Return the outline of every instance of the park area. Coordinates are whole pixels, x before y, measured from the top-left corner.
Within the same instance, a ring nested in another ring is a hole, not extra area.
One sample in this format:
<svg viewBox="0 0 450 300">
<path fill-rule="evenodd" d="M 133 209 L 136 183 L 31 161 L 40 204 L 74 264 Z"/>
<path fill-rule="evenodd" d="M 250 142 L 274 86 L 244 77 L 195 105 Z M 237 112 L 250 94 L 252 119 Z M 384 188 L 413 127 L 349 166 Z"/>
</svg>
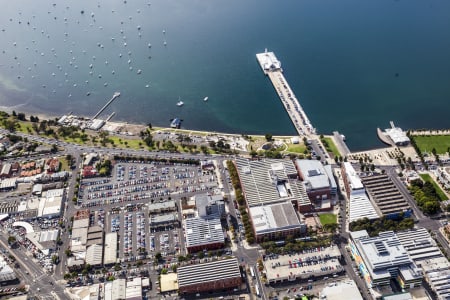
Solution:
<svg viewBox="0 0 450 300">
<path fill-rule="evenodd" d="M 449 152 L 450 146 L 450 135 L 430 135 L 428 136 L 413 136 L 413 138 L 417 146 L 423 154 L 424 153 L 432 153 L 434 148 L 436 152 L 438 154 L 443 154 L 447 152 Z"/>
<path fill-rule="evenodd" d="M 326 225 L 327 224 L 336 224 L 337 222 L 337 216 L 334 214 L 330 213 L 327 213 L 323 214 L 319 214 L 320 224 L 321 222 L 322 226 Z"/>
</svg>

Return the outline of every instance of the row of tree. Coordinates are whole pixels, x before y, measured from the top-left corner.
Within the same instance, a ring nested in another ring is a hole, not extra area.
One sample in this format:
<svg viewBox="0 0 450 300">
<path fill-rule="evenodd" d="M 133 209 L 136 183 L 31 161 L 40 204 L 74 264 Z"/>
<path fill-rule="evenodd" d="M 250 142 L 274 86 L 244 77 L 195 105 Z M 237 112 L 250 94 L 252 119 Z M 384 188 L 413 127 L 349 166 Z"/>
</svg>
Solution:
<svg viewBox="0 0 450 300">
<path fill-rule="evenodd" d="M 411 218 L 406 218 L 400 215 L 398 219 L 391 219 L 383 216 L 379 219 L 374 220 L 370 220 L 367 218 L 365 218 L 351 222 L 349 226 L 350 231 L 354 231 L 365 230 L 368 232 L 369 236 L 377 236 L 380 232 L 387 231 L 398 231 L 410 229 L 414 227 L 414 220 Z"/>
<path fill-rule="evenodd" d="M 246 206 L 246 202 L 244 196 L 242 192 L 242 188 L 240 182 L 238 173 L 234 163 L 230 160 L 227 161 L 227 166 L 233 186 L 235 192 L 236 200 L 239 206 L 239 209 L 245 230 L 245 235 L 246 239 L 249 244 L 253 244 L 255 242 L 255 238 L 252 224 L 247 212 Z"/>
</svg>

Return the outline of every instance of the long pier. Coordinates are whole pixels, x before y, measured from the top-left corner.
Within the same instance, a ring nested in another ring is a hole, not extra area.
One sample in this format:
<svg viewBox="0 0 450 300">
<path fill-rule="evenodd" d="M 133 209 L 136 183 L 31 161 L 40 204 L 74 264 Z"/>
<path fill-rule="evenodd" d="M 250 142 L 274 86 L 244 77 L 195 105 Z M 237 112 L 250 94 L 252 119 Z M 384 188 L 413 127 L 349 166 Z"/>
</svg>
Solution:
<svg viewBox="0 0 450 300">
<path fill-rule="evenodd" d="M 296 130 L 300 136 L 308 136 L 317 134 L 315 130 L 292 90 L 284 77 L 282 73 L 281 62 L 277 60 L 273 52 L 267 52 L 267 50 L 263 53 L 256 54 L 257 59 L 264 73 L 268 76 L 272 83 L 291 120 Z"/>
<path fill-rule="evenodd" d="M 118 97 L 120 96 L 120 92 L 115 92 L 113 95 L 113 96 L 95 115 L 92 119 L 93 120 L 97 118 L 113 101 Z"/>
</svg>

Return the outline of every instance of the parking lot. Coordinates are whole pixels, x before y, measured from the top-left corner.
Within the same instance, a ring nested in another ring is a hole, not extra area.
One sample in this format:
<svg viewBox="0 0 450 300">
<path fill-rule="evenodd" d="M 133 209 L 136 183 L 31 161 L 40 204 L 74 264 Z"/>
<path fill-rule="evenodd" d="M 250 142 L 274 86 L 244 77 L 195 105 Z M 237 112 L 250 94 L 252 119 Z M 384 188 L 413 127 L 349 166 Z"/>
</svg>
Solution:
<svg viewBox="0 0 450 300">
<path fill-rule="evenodd" d="M 83 207 L 94 207 L 126 202 L 141 201 L 147 201 L 169 196 L 192 194 L 213 189 L 218 186 L 218 181 L 214 172 L 208 171 L 203 171 L 198 165 L 180 164 L 169 164 L 158 162 L 145 163 L 136 162 L 134 163 L 122 162 L 116 165 L 111 177 L 105 178 L 83 179 L 80 185 L 77 204 Z"/>
<path fill-rule="evenodd" d="M 131 262 L 154 257 L 157 252 L 169 261 L 178 255 L 183 253 L 183 243 L 178 202 L 181 197 L 187 197 L 217 188 L 218 184 L 217 177 L 213 171 L 204 171 L 198 165 L 180 164 L 167 164 L 159 162 L 145 162 L 118 162 L 115 166 L 111 176 L 106 178 L 99 178 L 83 179 L 80 185 L 77 205 L 91 209 L 90 225 L 101 225 L 106 232 L 117 232 L 119 243 L 118 255 L 122 262 Z M 149 211 L 149 206 L 167 203 L 174 200 L 176 204 L 171 211 Z"/>
<path fill-rule="evenodd" d="M 181 242 L 179 238 L 181 229 L 177 227 L 172 227 L 168 228 L 162 227 L 159 231 L 150 230 L 150 220 L 147 205 L 140 203 L 133 205 L 128 205 L 121 207 L 114 207 L 107 216 L 106 228 L 106 232 L 118 232 L 119 240 L 119 256 L 122 261 L 134 261 L 152 257 L 159 251 L 163 256 L 170 255 L 176 255 L 182 248 Z"/>
<path fill-rule="evenodd" d="M 312 279 L 315 277 L 322 277 L 326 279 L 333 277 L 338 277 L 338 273 L 342 273 L 344 270 L 339 262 L 340 252 L 337 246 L 333 246 L 329 247 L 318 247 L 306 250 L 301 253 L 286 255 L 277 255 L 265 256 L 264 265 L 267 277 L 269 283 L 274 283 L 286 281 L 293 281 L 297 279 L 303 280 Z"/>
</svg>

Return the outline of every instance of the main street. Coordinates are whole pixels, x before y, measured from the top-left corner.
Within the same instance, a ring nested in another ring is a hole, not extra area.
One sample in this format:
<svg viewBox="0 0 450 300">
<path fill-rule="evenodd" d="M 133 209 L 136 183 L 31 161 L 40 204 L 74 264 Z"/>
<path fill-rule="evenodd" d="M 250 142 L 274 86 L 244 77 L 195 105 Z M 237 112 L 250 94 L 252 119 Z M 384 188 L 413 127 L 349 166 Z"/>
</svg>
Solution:
<svg viewBox="0 0 450 300">
<path fill-rule="evenodd" d="M 51 300 L 55 298 L 51 295 L 54 293 L 61 299 L 66 299 L 63 289 L 63 287 L 56 283 L 54 279 L 49 274 L 45 273 L 39 265 L 35 262 L 33 257 L 28 255 L 24 256 L 24 249 L 16 248 L 10 248 L 8 244 L 6 235 L 0 235 L 0 244 L 3 248 L 8 249 L 9 253 L 14 257 L 16 261 L 21 266 L 16 271 L 21 282 L 29 286 L 29 291 L 30 295 L 38 295 L 42 297 L 48 296 Z"/>
</svg>

